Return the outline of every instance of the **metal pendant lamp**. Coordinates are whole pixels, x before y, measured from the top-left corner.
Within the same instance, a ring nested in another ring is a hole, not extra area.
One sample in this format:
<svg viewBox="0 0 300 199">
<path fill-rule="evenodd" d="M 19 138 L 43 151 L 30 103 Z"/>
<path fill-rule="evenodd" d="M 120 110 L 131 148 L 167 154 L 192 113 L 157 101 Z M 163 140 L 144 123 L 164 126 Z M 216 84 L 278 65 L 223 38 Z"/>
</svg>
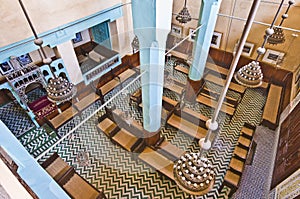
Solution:
<svg viewBox="0 0 300 199">
<path fill-rule="evenodd" d="M 52 59 L 48 57 L 47 56 L 42 46 L 44 41 L 40 38 L 39 38 L 35 30 L 27 12 L 22 1 L 23 0 L 19 0 L 19 3 L 25 16 L 28 23 L 32 31 L 35 38 L 34 43 L 35 45 L 39 46 L 41 54 L 43 60 L 42 60 L 44 64 L 48 65 L 53 76 L 53 79 L 50 79 L 46 89 L 47 93 L 47 96 L 50 102 L 59 103 L 67 101 L 71 99 L 74 97 L 77 91 L 76 87 L 70 82 L 66 79 L 61 77 L 57 77 L 55 73 L 53 71 L 52 66 L 51 68 Z"/>
<path fill-rule="evenodd" d="M 284 21 L 284 20 L 288 18 L 288 12 L 291 6 L 295 4 L 295 0 L 289 0 L 288 4 L 289 4 L 288 8 L 287 9 L 283 15 L 281 16 L 282 18 L 281 23 L 280 21 L 279 27 L 274 27 L 274 34 L 271 35 L 268 39 L 268 43 L 271 44 L 275 45 L 284 43 L 285 41 L 285 36 L 283 30 L 280 26 L 282 26 L 282 25 Z"/>
<path fill-rule="evenodd" d="M 266 29 L 264 37 L 264 40 L 261 46 L 257 50 L 257 54 L 256 60 L 242 67 L 235 73 L 234 77 L 237 82 L 242 85 L 246 87 L 254 88 L 259 87 L 262 83 L 263 78 L 263 74 L 261 70 L 261 66 L 259 65 L 258 58 L 266 52 L 266 50 L 264 47 L 268 40 L 274 33 L 275 32 L 273 28 L 275 22 L 283 5 L 284 0 L 282 0 L 280 5 L 275 15 L 272 23 L 269 28 Z"/>
<path fill-rule="evenodd" d="M 190 19 L 192 19 L 190 14 L 186 6 L 187 0 L 185 0 L 185 3 L 183 9 L 177 14 L 176 19 L 179 23 L 186 23 L 190 21 L 192 20 Z"/>
</svg>

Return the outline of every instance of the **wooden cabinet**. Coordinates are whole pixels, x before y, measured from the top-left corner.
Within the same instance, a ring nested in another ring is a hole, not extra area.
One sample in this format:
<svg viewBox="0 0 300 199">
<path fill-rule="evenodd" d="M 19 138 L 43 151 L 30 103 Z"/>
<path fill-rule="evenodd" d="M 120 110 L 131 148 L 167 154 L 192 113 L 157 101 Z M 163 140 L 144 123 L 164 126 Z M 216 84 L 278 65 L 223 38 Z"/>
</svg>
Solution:
<svg viewBox="0 0 300 199">
<path fill-rule="evenodd" d="M 273 188 L 298 169 L 300 168 L 300 122 L 299 118 L 300 112 L 300 103 L 295 108 L 290 114 L 283 122 L 281 126 L 277 152 L 274 169 L 272 181 L 272 188 Z"/>
</svg>

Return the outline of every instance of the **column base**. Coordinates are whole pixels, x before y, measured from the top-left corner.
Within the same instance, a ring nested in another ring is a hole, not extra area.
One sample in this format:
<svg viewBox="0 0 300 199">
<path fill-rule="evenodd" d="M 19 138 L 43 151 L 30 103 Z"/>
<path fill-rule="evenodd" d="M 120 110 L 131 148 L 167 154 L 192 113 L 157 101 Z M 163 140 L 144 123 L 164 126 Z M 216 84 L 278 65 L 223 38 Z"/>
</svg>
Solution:
<svg viewBox="0 0 300 199">
<path fill-rule="evenodd" d="M 145 131 L 144 132 L 145 141 L 148 146 L 155 146 L 160 139 L 161 138 L 160 135 L 160 130 L 162 129 L 159 129 L 159 130 L 155 132 L 151 132 Z"/>
</svg>

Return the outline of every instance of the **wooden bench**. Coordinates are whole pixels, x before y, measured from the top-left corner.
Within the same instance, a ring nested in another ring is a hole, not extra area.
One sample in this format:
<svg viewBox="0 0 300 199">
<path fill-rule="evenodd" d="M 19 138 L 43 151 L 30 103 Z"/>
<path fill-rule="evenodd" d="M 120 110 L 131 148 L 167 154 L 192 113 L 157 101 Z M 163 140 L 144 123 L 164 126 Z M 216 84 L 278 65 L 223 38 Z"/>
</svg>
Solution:
<svg viewBox="0 0 300 199">
<path fill-rule="evenodd" d="M 52 154 L 48 159 L 44 161 L 41 165 L 48 173 L 52 178 L 57 181 L 59 179 L 68 171 L 71 166 L 61 158 L 59 156 L 56 152 Z"/>
<path fill-rule="evenodd" d="M 244 162 L 234 157 L 231 158 L 233 159 L 231 159 L 229 167 L 233 170 L 234 170 L 240 174 L 241 176 L 244 169 L 244 164 L 245 166 Z"/>
<path fill-rule="evenodd" d="M 217 102 L 218 100 L 218 96 L 209 94 L 205 93 L 207 92 L 202 92 L 202 91 L 198 94 L 201 95 L 212 100 Z M 223 102 L 224 105 L 229 106 L 233 108 L 237 107 L 233 104 L 227 102 L 226 97 Z"/>
<path fill-rule="evenodd" d="M 228 74 L 229 70 L 225 68 L 214 64 L 209 62 L 208 63 L 207 61 L 206 66 L 205 68 L 215 73 L 220 74 L 221 74 L 221 76 L 226 78 L 226 77 Z"/>
<path fill-rule="evenodd" d="M 132 119 L 130 123 L 128 124 L 123 117 L 124 113 L 122 110 L 118 109 L 114 109 L 112 112 L 112 120 L 121 128 L 123 128 L 127 130 L 134 135 L 139 138 L 143 138 L 144 135 L 143 134 L 144 129 L 142 125 L 137 122 L 136 120 Z"/>
<path fill-rule="evenodd" d="M 175 78 L 171 77 L 167 78 L 172 81 L 177 85 L 181 87 L 185 87 L 185 83 L 182 82 Z"/>
<path fill-rule="evenodd" d="M 156 151 L 149 147 L 145 147 L 145 148 L 140 154 L 138 157 L 144 162 L 153 168 L 157 171 L 164 175 L 168 177 L 169 179 L 174 180 L 173 169 L 174 163 L 170 160 Z"/>
<path fill-rule="evenodd" d="M 209 118 L 200 113 L 197 112 L 193 110 L 186 107 L 185 106 L 182 110 L 181 115 L 181 117 L 188 120 L 189 121 L 190 121 L 195 124 L 199 124 L 201 127 L 206 128 L 206 122 Z"/>
<path fill-rule="evenodd" d="M 217 102 L 216 101 L 202 95 L 198 95 L 198 98 L 197 96 L 196 101 L 200 103 L 208 106 L 212 108 L 216 108 L 217 104 Z M 225 104 L 222 104 L 221 109 L 221 111 L 231 116 L 233 116 L 234 112 L 235 112 L 235 108 L 232 107 Z"/>
<path fill-rule="evenodd" d="M 99 100 L 100 100 L 100 96 L 94 93 L 90 93 L 90 94 L 86 96 L 74 104 L 74 105 L 78 110 L 80 112 L 87 108 L 88 107 L 92 104 Z"/>
<path fill-rule="evenodd" d="M 134 75 L 135 75 L 136 72 L 135 71 L 131 69 L 128 69 L 126 70 L 120 74 L 118 76 L 120 81 L 123 82 Z"/>
<path fill-rule="evenodd" d="M 232 194 L 236 191 L 239 186 L 241 177 L 239 174 L 237 174 L 230 170 L 227 170 L 226 174 L 225 175 L 223 185 L 221 186 L 222 188 L 224 184 L 225 185 L 227 186 L 231 189 L 229 194 L 229 198 L 231 198 Z"/>
<path fill-rule="evenodd" d="M 163 107 L 167 109 L 169 111 L 173 109 L 177 106 L 178 106 L 178 102 L 174 100 L 172 100 L 172 99 L 165 96 L 162 96 L 162 103 Z"/>
<path fill-rule="evenodd" d="M 182 131 L 190 136 L 195 138 L 198 139 L 204 138 L 206 136 L 207 130 L 188 121 L 174 114 L 172 114 L 166 123 Z"/>
<path fill-rule="evenodd" d="M 86 198 L 93 199 L 102 199 L 106 198 L 104 194 L 98 190 L 92 185 L 83 178 L 75 171 L 73 167 L 71 167 L 62 177 L 62 178 L 58 180 L 58 184 L 69 194 L 71 198 L 78 199 Z"/>
<path fill-rule="evenodd" d="M 249 151 L 245 149 L 240 147 L 240 146 L 237 145 L 234 150 L 234 155 L 238 157 L 242 160 L 246 160 L 247 158 L 248 152 Z"/>
<path fill-rule="evenodd" d="M 111 137 L 112 142 L 113 142 L 119 145 L 126 150 L 132 152 L 141 152 L 141 151 L 144 147 L 144 143 L 142 138 L 138 138 L 134 135 L 132 134 L 128 131 L 122 128 Z"/>
<path fill-rule="evenodd" d="M 106 117 L 106 118 L 99 122 L 97 126 L 97 129 L 103 132 L 110 138 L 111 138 L 112 134 L 114 131 L 118 126 L 113 121 Z"/>
<path fill-rule="evenodd" d="M 240 145 L 246 149 L 248 150 L 249 149 L 251 144 L 251 140 L 243 136 L 239 136 L 238 143 Z"/>
<path fill-rule="evenodd" d="M 271 83 L 269 90 L 266 102 L 263 113 L 262 120 L 263 118 L 262 124 L 268 127 L 273 130 L 274 130 L 277 128 L 279 120 L 280 109 L 281 103 L 282 92 L 282 88 L 283 87 L 272 84 Z"/>
<path fill-rule="evenodd" d="M 176 65 L 174 69 L 178 71 L 187 75 L 188 75 L 189 71 L 189 69 L 181 66 L 179 65 L 177 65 L 177 67 Z"/>
<path fill-rule="evenodd" d="M 251 139 L 253 138 L 255 130 L 256 130 L 256 127 L 250 124 L 247 123 L 246 122 L 242 128 L 241 132 L 243 136 L 248 138 Z"/>
<path fill-rule="evenodd" d="M 225 84 L 225 80 L 216 76 L 215 76 L 211 74 L 207 74 L 204 78 L 205 80 L 213 83 L 223 87 Z M 243 86 L 235 83 L 233 82 L 231 82 L 229 86 L 229 89 L 237 92 L 243 94 L 245 92 L 246 88 L 246 87 Z"/>
<path fill-rule="evenodd" d="M 180 51 L 172 50 L 170 53 L 171 55 L 181 59 L 186 60 L 188 59 L 188 55 L 184 53 L 178 52 Z"/>
<path fill-rule="evenodd" d="M 168 84 L 163 87 L 166 88 L 180 95 L 182 95 L 182 94 L 184 90 L 184 88 L 180 86 L 175 84 L 169 85 Z"/>
<path fill-rule="evenodd" d="M 214 97 L 217 99 L 219 98 L 220 93 L 215 90 L 214 90 L 210 88 L 205 85 L 204 85 L 201 91 L 202 94 L 202 92 Z M 224 102 L 231 106 L 235 107 L 237 106 L 239 102 L 238 99 L 236 99 L 226 95 L 225 98 Z"/>
<path fill-rule="evenodd" d="M 70 120 L 78 114 L 78 111 L 72 106 L 71 106 L 65 110 L 61 113 L 53 117 L 49 116 L 46 117 L 46 121 L 50 126 L 56 130 L 64 124 Z"/>
<path fill-rule="evenodd" d="M 163 141 L 159 143 L 160 144 L 156 146 L 156 151 L 157 151 L 163 155 L 169 158 L 170 160 L 175 161 L 179 159 L 185 152 L 185 151 L 181 149 L 164 139 L 163 140 Z"/>
<path fill-rule="evenodd" d="M 116 80 L 117 79 L 113 79 L 111 80 L 102 86 L 100 88 L 101 94 L 104 96 L 105 95 L 119 85 L 120 85 L 120 81 Z"/>
</svg>

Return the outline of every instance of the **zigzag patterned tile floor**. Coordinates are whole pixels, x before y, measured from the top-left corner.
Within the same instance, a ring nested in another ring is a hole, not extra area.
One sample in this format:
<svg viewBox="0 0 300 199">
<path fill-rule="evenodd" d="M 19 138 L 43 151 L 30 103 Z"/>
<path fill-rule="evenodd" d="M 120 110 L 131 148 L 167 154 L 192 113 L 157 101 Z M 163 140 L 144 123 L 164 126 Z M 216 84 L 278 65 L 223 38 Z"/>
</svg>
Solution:
<svg viewBox="0 0 300 199">
<path fill-rule="evenodd" d="M 229 189 L 225 187 L 219 194 L 218 191 L 229 164 L 233 149 L 239 136 L 239 132 L 245 121 L 249 121 L 254 124 L 259 124 L 261 115 L 261 109 L 264 103 L 265 97 L 263 91 L 259 89 L 247 89 L 234 115 L 231 120 L 225 116 L 218 118 L 222 121 L 221 130 L 219 135 L 214 135 L 215 139 L 212 149 L 206 155 L 215 164 L 215 168 L 217 175 L 213 190 L 205 196 L 195 197 L 191 197 L 179 189 L 174 182 L 160 175 L 151 168 L 137 159 L 135 154 L 130 153 L 112 143 L 102 132 L 97 132 L 96 126 L 98 117 L 94 116 L 76 130 L 73 135 L 65 139 L 58 144 L 46 155 L 41 158 L 38 162 L 42 162 L 55 151 L 66 161 L 71 165 L 88 181 L 99 189 L 103 190 L 109 199 L 132 198 L 189 198 L 227 198 Z M 199 151 L 198 143 L 192 138 L 174 128 L 162 125 L 162 133 L 166 139 L 183 150 L 190 151 Z M 114 99 L 112 103 L 124 110 L 130 109 L 134 118 L 142 124 L 142 116 L 138 109 L 128 105 L 128 101 L 121 96 Z M 208 107 L 196 103 L 186 105 L 210 117 L 212 112 Z M 89 157 L 88 161 L 88 165 L 84 166 L 79 164 L 77 160 L 77 154 L 82 151 L 87 152 Z M 31 134 L 21 140 L 22 143 L 35 143 L 34 139 L 39 139 L 39 132 L 36 132 L 33 139 Z M 130 94 L 139 87 L 140 83 L 137 81 L 128 88 Z M 173 94 L 168 91 L 163 91 L 165 95 L 175 100 L 179 99 L 177 95 Z M 60 129 L 62 135 L 66 134 L 72 127 L 67 126 Z M 112 92 L 105 96 L 106 101 L 121 88 L 116 88 Z M 40 146 L 34 144 L 29 150 L 32 152 Z M 90 110 L 86 110 L 86 115 L 91 114 L 94 109 Z M 184 81 L 184 78 L 180 76 L 180 81 Z M 102 112 L 97 114 L 101 116 Z M 32 153 L 34 157 L 37 154 Z M 172 69 L 166 68 L 170 71 Z"/>
<path fill-rule="evenodd" d="M 17 138 L 24 134 L 25 132 L 34 127 L 34 125 L 33 123 L 25 112 L 18 104 L 16 101 L 3 105 L 5 106 L 0 107 L 0 113 L 1 111 L 0 118 L 3 122 L 9 129 Z"/>
</svg>

